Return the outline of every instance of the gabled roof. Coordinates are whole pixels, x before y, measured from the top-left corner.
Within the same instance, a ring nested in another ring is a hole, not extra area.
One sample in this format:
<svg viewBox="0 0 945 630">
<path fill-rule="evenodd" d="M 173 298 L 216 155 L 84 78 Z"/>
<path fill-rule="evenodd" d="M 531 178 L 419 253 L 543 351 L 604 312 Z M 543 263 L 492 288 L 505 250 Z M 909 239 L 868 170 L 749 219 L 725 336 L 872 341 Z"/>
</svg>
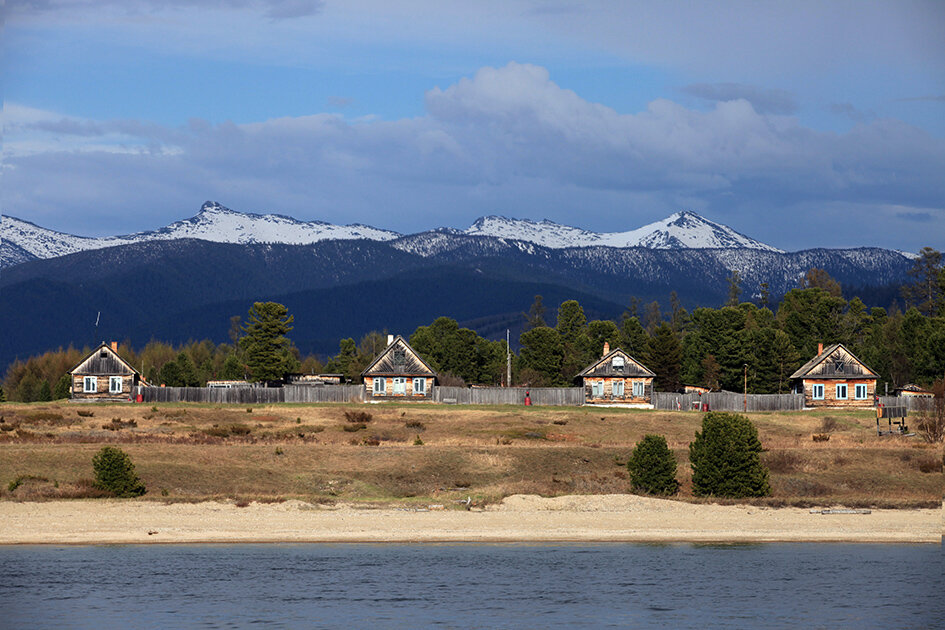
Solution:
<svg viewBox="0 0 945 630">
<path fill-rule="evenodd" d="M 843 378 L 864 376 L 878 378 L 877 374 L 863 363 L 841 344 L 837 343 L 826 348 L 818 355 L 799 368 L 790 378 L 792 379 L 808 377 L 827 378 Z"/>
<path fill-rule="evenodd" d="M 140 375 L 138 371 L 104 342 L 83 359 L 73 368 L 69 371 L 70 374 L 87 375 Z"/>
<path fill-rule="evenodd" d="M 401 335 L 397 335 L 391 343 L 362 371 L 361 375 L 415 375 L 436 376 L 435 370 L 419 356 L 417 352 L 413 349 Z M 402 356 L 396 351 L 403 351 Z"/>
<path fill-rule="evenodd" d="M 656 377 L 655 373 L 644 366 L 641 363 L 619 348 L 616 348 L 577 374 L 575 378 L 580 377 L 594 376 L 605 377 L 609 376 L 640 377 Z M 613 358 L 619 356 L 623 358 L 625 367 L 621 370 L 615 369 L 613 365 Z"/>
</svg>

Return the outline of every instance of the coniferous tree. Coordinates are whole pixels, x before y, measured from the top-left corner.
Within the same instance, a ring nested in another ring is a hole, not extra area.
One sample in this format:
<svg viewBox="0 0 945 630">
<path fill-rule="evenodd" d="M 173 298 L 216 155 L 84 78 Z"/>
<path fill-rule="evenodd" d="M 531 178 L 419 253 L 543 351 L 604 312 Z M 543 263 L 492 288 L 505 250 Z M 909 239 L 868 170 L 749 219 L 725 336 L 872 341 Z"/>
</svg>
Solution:
<svg viewBox="0 0 945 630">
<path fill-rule="evenodd" d="M 56 386 L 53 390 L 53 398 L 56 400 L 61 400 L 64 398 L 69 398 L 72 394 L 72 374 L 63 374 L 61 378 L 56 382 Z"/>
<path fill-rule="evenodd" d="M 222 368 L 219 374 L 220 379 L 227 380 L 241 380 L 244 378 L 245 374 L 244 368 L 235 354 L 229 354 L 224 361 Z"/>
<path fill-rule="evenodd" d="M 902 292 L 908 305 L 914 305 L 921 313 L 930 317 L 939 314 L 945 288 L 941 282 L 945 270 L 942 253 L 930 247 L 923 247 L 909 274 L 912 279 L 912 283 L 903 287 Z"/>
<path fill-rule="evenodd" d="M 679 483 L 676 478 L 677 465 L 674 457 L 667 444 L 665 437 L 658 435 L 648 435 L 636 444 L 627 464 L 631 480 L 631 487 L 636 492 L 655 495 L 673 495 L 678 491 Z"/>
<path fill-rule="evenodd" d="M 681 349 L 678 337 L 669 324 L 664 322 L 659 325 L 650 341 L 646 362 L 647 367 L 656 374 L 655 381 L 656 387 L 662 391 L 674 392 L 679 390 L 681 386 Z"/>
<path fill-rule="evenodd" d="M 542 327 L 547 325 L 544 317 L 546 309 L 543 303 L 541 295 L 535 295 L 534 300 L 528 312 L 522 314 L 526 321 L 525 330 L 529 330 L 533 328 Z"/>
<path fill-rule="evenodd" d="M 48 380 L 47 379 L 43 379 L 38 387 L 35 400 L 42 402 L 47 402 L 52 400 L 52 390 Z"/>
<path fill-rule="evenodd" d="M 289 315 L 285 305 L 273 302 L 257 302 L 249 309 L 249 321 L 243 328 L 245 334 L 239 342 L 245 353 L 245 361 L 253 381 L 266 381 L 280 379 L 299 368 L 299 362 L 294 353 L 292 342 L 285 336 L 292 330 L 293 316 Z"/>
<path fill-rule="evenodd" d="M 647 354 L 649 338 L 638 317 L 633 316 L 624 318 L 621 323 L 620 336 L 619 344 L 626 352 L 642 361 Z"/>
<path fill-rule="evenodd" d="M 703 418 L 702 431 L 695 434 L 695 439 L 690 445 L 690 461 L 692 468 L 693 493 L 697 496 L 713 496 L 737 498 L 767 496 L 770 492 L 767 469 L 760 459 L 762 447 L 753 424 L 745 417 L 739 414 L 719 412 L 708 412 Z"/>
<path fill-rule="evenodd" d="M 740 286 L 741 280 L 739 272 L 736 270 L 727 278 L 728 284 L 728 299 L 725 306 L 737 306 L 739 303 L 739 297 L 742 291 Z"/>
<path fill-rule="evenodd" d="M 519 361 L 521 368 L 526 369 L 537 376 L 540 380 L 531 385 L 562 385 L 561 366 L 564 350 L 560 334 L 556 329 L 548 327 L 537 327 L 523 333 L 520 337 L 521 349 Z"/>
</svg>

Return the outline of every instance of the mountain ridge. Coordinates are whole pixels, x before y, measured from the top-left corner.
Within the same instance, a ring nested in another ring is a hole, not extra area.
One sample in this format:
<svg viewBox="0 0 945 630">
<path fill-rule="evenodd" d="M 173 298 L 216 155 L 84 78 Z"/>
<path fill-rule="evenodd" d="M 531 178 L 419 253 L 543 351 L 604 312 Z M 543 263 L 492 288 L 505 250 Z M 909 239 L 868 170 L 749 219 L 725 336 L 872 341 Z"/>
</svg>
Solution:
<svg viewBox="0 0 945 630">
<path fill-rule="evenodd" d="M 29 221 L 5 215 L 1 218 L 0 241 L 8 246 L 0 249 L 0 268 L 7 268 L 35 258 L 46 259 L 88 250 L 127 245 L 144 241 L 195 238 L 219 243 L 308 245 L 328 240 L 407 241 L 403 249 L 418 253 L 432 248 L 418 244 L 418 236 L 430 241 L 463 236 L 489 237 L 523 242 L 555 249 L 602 246 L 624 248 L 670 249 L 743 248 L 777 252 L 781 250 L 746 236 L 724 225 L 710 221 L 691 211 L 677 212 L 664 219 L 624 232 L 599 233 L 546 220 L 537 222 L 494 215 L 480 217 L 466 230 L 442 227 L 408 235 L 360 224 L 337 225 L 321 221 L 301 221 L 285 215 L 272 213 L 262 214 L 234 211 L 215 201 L 206 201 L 195 216 L 174 222 L 162 228 L 130 234 L 102 237 L 84 237 L 42 227 Z"/>
</svg>

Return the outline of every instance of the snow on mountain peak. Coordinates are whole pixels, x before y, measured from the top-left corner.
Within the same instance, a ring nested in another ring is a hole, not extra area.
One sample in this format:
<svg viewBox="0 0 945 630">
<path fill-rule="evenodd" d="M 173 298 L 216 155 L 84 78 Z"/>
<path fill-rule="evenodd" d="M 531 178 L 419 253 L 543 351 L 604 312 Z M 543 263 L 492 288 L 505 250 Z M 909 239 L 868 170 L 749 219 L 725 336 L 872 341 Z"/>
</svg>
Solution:
<svg viewBox="0 0 945 630">
<path fill-rule="evenodd" d="M 232 210 L 215 201 L 206 201 L 195 216 L 175 222 L 157 230 L 128 235 L 98 238 L 75 236 L 40 227 L 26 221 L 4 216 L 0 232 L 6 248 L 0 267 L 22 261 L 24 257 L 49 258 L 87 250 L 155 240 L 196 239 L 225 243 L 252 244 L 274 243 L 304 245 L 326 240 L 345 240 L 364 239 L 378 241 L 391 241 L 402 236 L 396 232 L 355 224 L 341 226 L 319 221 L 301 221 L 284 215 L 244 213 Z M 603 246 L 620 248 L 637 247 L 656 249 L 702 248 L 733 249 L 744 248 L 777 252 L 781 251 L 741 234 L 725 226 L 710 221 L 691 211 L 682 211 L 638 229 L 624 232 L 598 233 L 545 220 L 538 222 L 492 215 L 479 218 L 465 231 L 442 228 L 416 236 L 435 240 L 441 247 L 446 239 L 460 235 L 478 235 L 525 242 L 550 248 Z"/>
<path fill-rule="evenodd" d="M 779 252 L 780 250 L 745 236 L 728 227 L 710 221 L 691 211 L 680 211 L 666 218 L 634 230 L 624 232 L 600 233 L 554 223 L 546 219 L 539 222 L 522 219 L 512 219 L 495 215 L 479 218 L 466 230 L 467 234 L 527 241 L 551 248 L 599 246 L 620 247 L 644 247 L 654 249 L 697 248 L 745 248 Z"/>
</svg>

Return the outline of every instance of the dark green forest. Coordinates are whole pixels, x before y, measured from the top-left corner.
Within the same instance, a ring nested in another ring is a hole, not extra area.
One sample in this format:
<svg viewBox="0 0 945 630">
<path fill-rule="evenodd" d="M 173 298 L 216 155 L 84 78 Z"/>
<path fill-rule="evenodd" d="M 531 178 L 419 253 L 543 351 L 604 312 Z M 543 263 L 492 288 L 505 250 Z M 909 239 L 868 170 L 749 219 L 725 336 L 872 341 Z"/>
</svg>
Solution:
<svg viewBox="0 0 945 630">
<path fill-rule="evenodd" d="M 689 313 L 672 293 L 667 308 L 655 301 L 645 305 L 633 300 L 619 320 L 588 320 L 579 302 L 570 299 L 549 310 L 538 295 L 522 314 L 526 327 L 518 339 L 518 352 L 511 353 L 512 385 L 570 386 L 576 374 L 602 354 L 604 344 L 622 348 L 656 373 L 656 389 L 675 392 L 685 383 L 741 392 L 746 364 L 750 393 L 784 393 L 790 391 L 789 377 L 798 367 L 816 355 L 818 344 L 842 343 L 880 376 L 878 393 L 912 383 L 928 386 L 945 377 L 945 267 L 941 253 L 925 247 L 900 293 L 904 307 L 867 308 L 857 296 L 846 300 L 842 287 L 823 270 L 812 269 L 775 305 L 768 306 L 765 294 L 756 302 L 742 302 L 737 273 L 730 280 L 729 302 L 721 308 L 697 308 Z M 274 376 L 259 359 L 259 344 L 253 323 L 258 314 L 251 311 L 246 324 L 238 314 L 230 318 L 230 343 L 215 344 L 207 339 L 174 346 L 156 340 L 137 350 L 127 342 L 120 344 L 120 352 L 150 383 L 177 386 L 205 384 L 208 379 L 266 380 Z M 441 376 L 441 384 L 506 384 L 507 347 L 505 340 L 489 340 L 448 317 L 441 317 L 409 334 L 409 342 Z M 387 344 L 387 330 L 371 332 L 360 339 L 341 339 L 335 356 L 302 356 L 291 342 L 292 316 L 276 307 L 281 319 L 279 364 L 286 370 L 307 373 L 339 373 L 352 382 L 360 382 L 360 373 Z M 7 400 L 30 401 L 60 399 L 68 395 L 67 371 L 91 350 L 68 347 L 12 363 L 4 377 L 2 394 Z"/>
</svg>

